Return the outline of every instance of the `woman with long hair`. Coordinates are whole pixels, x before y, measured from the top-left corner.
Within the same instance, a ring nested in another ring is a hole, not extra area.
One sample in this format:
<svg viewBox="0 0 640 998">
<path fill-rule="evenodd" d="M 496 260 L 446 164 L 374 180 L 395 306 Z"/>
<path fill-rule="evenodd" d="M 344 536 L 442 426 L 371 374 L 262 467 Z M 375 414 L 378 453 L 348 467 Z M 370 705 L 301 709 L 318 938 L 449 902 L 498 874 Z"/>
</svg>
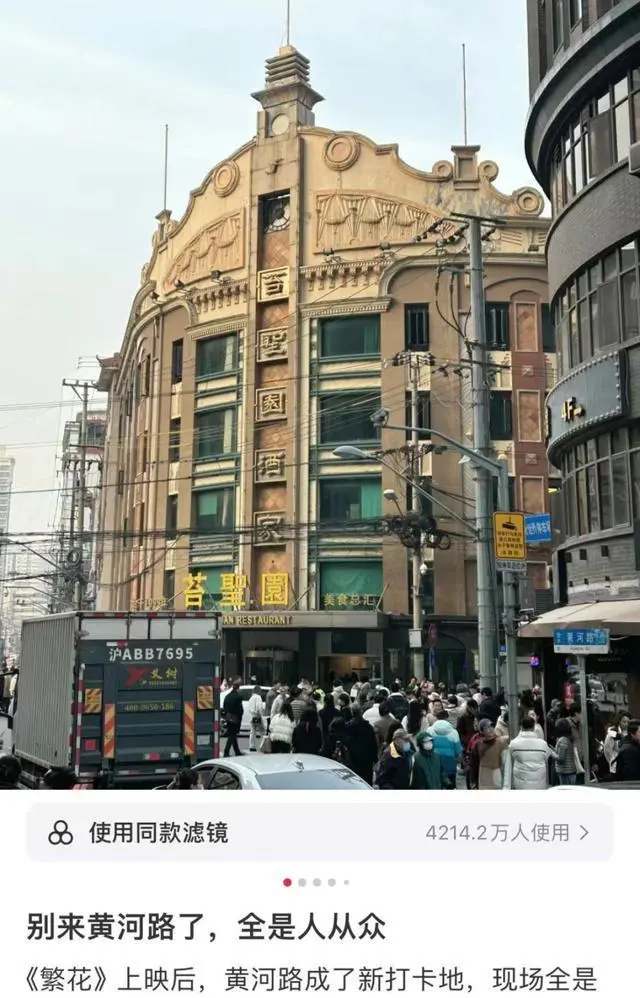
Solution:
<svg viewBox="0 0 640 998">
<path fill-rule="evenodd" d="M 420 731 L 426 731 L 428 727 L 427 714 L 421 701 L 417 700 L 412 700 L 409 704 L 407 714 L 403 720 L 403 726 L 408 733 L 413 736 L 417 735 Z"/>
<path fill-rule="evenodd" d="M 271 754 L 283 754 L 290 753 L 292 748 L 292 742 L 295 725 L 294 714 L 292 707 L 288 700 L 282 703 L 278 712 L 271 720 L 270 733 Z"/>
</svg>

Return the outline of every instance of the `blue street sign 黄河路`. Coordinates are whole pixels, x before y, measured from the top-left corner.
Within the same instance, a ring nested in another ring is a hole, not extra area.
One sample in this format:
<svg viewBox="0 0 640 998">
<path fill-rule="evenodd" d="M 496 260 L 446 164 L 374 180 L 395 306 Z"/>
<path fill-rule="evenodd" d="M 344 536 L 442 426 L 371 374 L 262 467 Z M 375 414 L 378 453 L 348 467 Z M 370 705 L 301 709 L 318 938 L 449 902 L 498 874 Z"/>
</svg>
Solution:
<svg viewBox="0 0 640 998">
<path fill-rule="evenodd" d="M 561 654 L 586 655 L 605 655 L 609 653 L 610 647 L 610 630 L 602 628 L 565 628 L 563 629 L 554 629 L 553 638 L 554 652 Z"/>
<path fill-rule="evenodd" d="M 534 514 L 525 516 L 525 524 L 526 540 L 528 544 L 535 543 L 548 543 L 552 541 L 551 519 L 550 514 Z"/>
</svg>

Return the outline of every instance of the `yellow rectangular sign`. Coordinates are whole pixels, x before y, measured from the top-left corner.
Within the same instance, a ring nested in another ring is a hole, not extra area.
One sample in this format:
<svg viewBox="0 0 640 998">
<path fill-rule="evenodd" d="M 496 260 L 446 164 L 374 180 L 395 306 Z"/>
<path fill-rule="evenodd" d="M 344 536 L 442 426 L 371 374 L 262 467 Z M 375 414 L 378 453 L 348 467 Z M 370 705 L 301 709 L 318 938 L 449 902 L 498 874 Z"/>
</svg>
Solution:
<svg viewBox="0 0 640 998">
<path fill-rule="evenodd" d="M 525 519 L 524 514 L 514 512 L 510 513 L 496 512 L 493 516 L 494 538 L 494 548 L 496 560 L 504 561 L 526 561 Z"/>
</svg>

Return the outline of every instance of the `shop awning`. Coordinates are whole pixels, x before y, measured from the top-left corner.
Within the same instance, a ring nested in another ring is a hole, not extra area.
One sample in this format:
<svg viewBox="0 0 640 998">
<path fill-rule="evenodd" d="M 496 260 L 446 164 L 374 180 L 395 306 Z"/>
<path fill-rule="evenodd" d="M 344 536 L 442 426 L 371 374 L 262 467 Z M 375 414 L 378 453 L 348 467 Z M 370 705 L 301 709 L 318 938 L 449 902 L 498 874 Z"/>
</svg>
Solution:
<svg viewBox="0 0 640 998">
<path fill-rule="evenodd" d="M 592 602 L 561 607 L 543 614 L 533 621 L 521 627 L 518 636 L 526 638 L 548 638 L 553 636 L 553 629 L 567 627 L 601 627 L 609 629 L 614 636 L 640 635 L 640 599 Z"/>
</svg>

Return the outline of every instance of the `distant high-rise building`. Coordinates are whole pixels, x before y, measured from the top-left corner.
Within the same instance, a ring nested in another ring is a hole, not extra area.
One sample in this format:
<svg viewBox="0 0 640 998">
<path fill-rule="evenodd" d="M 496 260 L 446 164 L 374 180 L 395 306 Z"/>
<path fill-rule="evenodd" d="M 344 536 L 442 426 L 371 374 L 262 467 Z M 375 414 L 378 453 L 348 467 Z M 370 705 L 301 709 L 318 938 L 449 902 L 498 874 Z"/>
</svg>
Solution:
<svg viewBox="0 0 640 998">
<path fill-rule="evenodd" d="M 5 447 L 0 447 L 0 539 L 0 579 L 4 580 L 6 572 L 7 547 L 3 537 L 8 533 L 15 464 L 15 459 L 7 455 Z"/>
</svg>

